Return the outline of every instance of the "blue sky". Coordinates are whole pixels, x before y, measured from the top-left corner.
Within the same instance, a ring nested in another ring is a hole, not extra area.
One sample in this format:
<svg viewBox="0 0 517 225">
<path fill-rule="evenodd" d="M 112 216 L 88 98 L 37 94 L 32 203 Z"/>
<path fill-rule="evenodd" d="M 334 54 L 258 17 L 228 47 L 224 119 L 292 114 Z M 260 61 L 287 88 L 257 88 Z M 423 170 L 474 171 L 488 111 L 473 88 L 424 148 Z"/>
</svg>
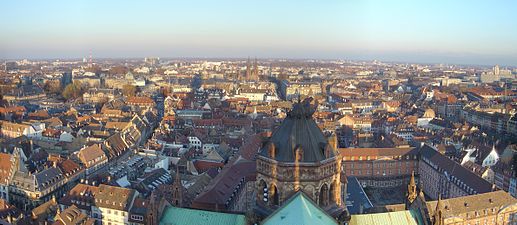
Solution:
<svg viewBox="0 0 517 225">
<path fill-rule="evenodd" d="M 187 0 L 178 1 L 140 0 L 111 1 L 105 0 L 51 0 L 47 1 L 27 0 L 7 0 L 0 2 L 0 58 L 81 58 L 92 53 L 94 57 L 142 57 L 149 56 L 172 57 L 243 57 L 310 58 L 373 59 L 396 61 L 444 63 L 517 65 L 517 1 L 494 0 L 490 1 L 474 0 L 420 0 L 406 1 L 330 0 L 324 1 L 282 0 Z"/>
</svg>

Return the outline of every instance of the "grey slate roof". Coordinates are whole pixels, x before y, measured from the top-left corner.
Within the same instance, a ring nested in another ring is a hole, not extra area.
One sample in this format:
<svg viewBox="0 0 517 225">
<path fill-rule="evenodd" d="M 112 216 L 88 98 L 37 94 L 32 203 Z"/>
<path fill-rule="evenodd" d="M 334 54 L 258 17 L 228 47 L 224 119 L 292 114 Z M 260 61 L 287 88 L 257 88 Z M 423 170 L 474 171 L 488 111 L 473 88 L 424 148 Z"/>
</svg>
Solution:
<svg viewBox="0 0 517 225">
<path fill-rule="evenodd" d="M 440 172 L 446 174 L 451 177 L 455 177 L 461 181 L 469 187 L 473 188 L 477 193 L 486 193 L 492 191 L 492 186 L 489 182 L 482 178 L 478 176 L 473 172 L 454 161 L 443 155 L 431 147 L 426 144 L 420 148 L 421 156 L 434 164 L 438 167 Z"/>
<path fill-rule="evenodd" d="M 54 167 L 51 167 L 36 174 L 35 175 L 37 187 L 41 190 L 46 187 L 55 183 L 62 180 L 64 176 L 63 175 L 62 171 L 58 168 Z"/>
<path fill-rule="evenodd" d="M 312 115 L 315 111 L 307 100 L 300 103 L 295 103 L 292 109 L 279 127 L 273 134 L 269 142 L 273 142 L 275 147 L 275 160 L 283 162 L 295 162 L 295 154 L 294 149 L 300 146 L 303 151 L 301 162 L 318 162 L 335 156 L 336 154 L 335 149 L 329 146 L 327 141 L 322 132 L 313 119 Z M 261 150 L 260 155 L 270 158 L 268 148 L 269 143 Z M 325 153 L 327 147 L 331 148 L 327 158 Z"/>
</svg>

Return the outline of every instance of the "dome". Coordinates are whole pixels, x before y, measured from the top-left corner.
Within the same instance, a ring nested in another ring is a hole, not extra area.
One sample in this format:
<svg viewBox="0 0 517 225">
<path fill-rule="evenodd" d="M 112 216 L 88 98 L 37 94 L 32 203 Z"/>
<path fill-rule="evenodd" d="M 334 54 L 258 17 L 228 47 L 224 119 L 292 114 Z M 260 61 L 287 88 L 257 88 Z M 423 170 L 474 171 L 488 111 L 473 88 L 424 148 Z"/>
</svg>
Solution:
<svg viewBox="0 0 517 225">
<path fill-rule="evenodd" d="M 292 109 L 277 130 L 274 132 L 267 145 L 261 150 L 260 155 L 282 162 L 295 162 L 296 150 L 301 149 L 299 162 L 319 162 L 332 157 L 336 155 L 335 150 L 329 145 L 327 140 L 318 126 L 312 117 L 316 107 L 310 104 L 310 99 L 306 99 L 305 101 L 294 104 Z"/>
</svg>

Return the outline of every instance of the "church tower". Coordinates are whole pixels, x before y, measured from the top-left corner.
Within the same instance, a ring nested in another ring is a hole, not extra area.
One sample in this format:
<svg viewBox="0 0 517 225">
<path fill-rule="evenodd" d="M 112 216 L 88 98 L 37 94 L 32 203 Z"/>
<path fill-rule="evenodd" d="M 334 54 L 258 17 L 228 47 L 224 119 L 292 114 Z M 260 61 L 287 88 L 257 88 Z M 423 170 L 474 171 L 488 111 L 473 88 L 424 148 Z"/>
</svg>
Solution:
<svg viewBox="0 0 517 225">
<path fill-rule="evenodd" d="M 258 65 L 256 57 L 255 59 L 253 69 L 253 76 L 252 80 L 257 81 L 259 80 L 259 76 Z"/>
<path fill-rule="evenodd" d="M 172 186 L 172 200 L 171 204 L 177 207 L 182 207 L 183 205 L 183 187 L 181 183 L 180 172 L 179 174 L 179 170 L 177 167 L 176 172 L 175 180 Z"/>
<path fill-rule="evenodd" d="M 251 76 L 251 68 L 250 59 L 249 56 L 246 64 L 246 79 L 249 80 L 250 80 Z"/>
<path fill-rule="evenodd" d="M 341 159 L 336 149 L 336 140 L 332 138 L 326 138 L 312 117 L 317 107 L 310 104 L 312 99 L 307 99 L 302 102 L 295 103 L 292 109 L 279 127 L 272 135 L 265 146 L 260 151 L 257 158 L 257 176 L 256 180 L 257 194 L 256 201 L 257 213 L 267 215 L 280 206 L 293 195 L 299 191 L 303 192 L 313 200 L 321 207 L 336 218 L 346 212 L 346 207 L 344 199 L 346 195 L 346 178 L 341 169 Z"/>
<path fill-rule="evenodd" d="M 149 208 L 147 212 L 146 225 L 158 224 L 158 204 L 156 200 L 157 196 L 156 195 L 156 191 L 153 191 L 150 196 L 149 199 Z"/>
</svg>

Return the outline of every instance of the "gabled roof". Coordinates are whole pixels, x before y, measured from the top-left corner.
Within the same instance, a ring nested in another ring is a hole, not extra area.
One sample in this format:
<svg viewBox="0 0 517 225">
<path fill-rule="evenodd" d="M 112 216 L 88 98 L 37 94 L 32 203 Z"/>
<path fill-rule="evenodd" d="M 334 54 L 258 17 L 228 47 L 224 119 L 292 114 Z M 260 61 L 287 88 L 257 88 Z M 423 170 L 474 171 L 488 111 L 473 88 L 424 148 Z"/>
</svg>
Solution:
<svg viewBox="0 0 517 225">
<path fill-rule="evenodd" d="M 107 158 L 101 147 L 99 144 L 95 144 L 80 150 L 78 154 L 78 156 L 82 163 L 87 167 L 91 167 L 93 164 L 95 159 L 101 157 Z"/>
<path fill-rule="evenodd" d="M 298 192 L 294 195 L 282 206 L 261 222 L 262 225 L 275 225 L 279 224 L 286 225 L 315 225 L 313 224 L 323 225 L 338 224 L 334 218 L 329 215 L 314 202 L 302 192 Z"/>
<path fill-rule="evenodd" d="M 64 179 L 64 176 L 62 172 L 59 168 L 55 167 L 51 167 L 38 173 L 33 176 L 35 176 L 36 184 L 38 189 L 41 190 L 59 182 Z"/>
<path fill-rule="evenodd" d="M 253 161 L 249 161 L 241 158 L 240 160 L 236 160 L 226 165 L 223 169 L 207 186 L 204 192 L 199 194 L 194 201 L 192 205 L 193 208 L 198 208 L 211 209 L 218 205 L 222 207 L 230 199 L 233 192 L 242 180 L 247 181 L 255 180 L 256 174 L 256 163 Z"/>
<path fill-rule="evenodd" d="M 10 179 L 11 173 L 12 168 L 13 164 L 11 161 L 11 154 L 4 153 L 0 153 L 0 184 L 5 185 L 7 184 L 9 179 Z"/>
<path fill-rule="evenodd" d="M 98 191 L 95 197 L 95 205 L 98 207 L 107 208 L 125 211 L 128 211 L 132 203 L 134 196 L 138 193 L 134 189 L 130 189 L 101 184 L 98 188 Z"/>
<path fill-rule="evenodd" d="M 106 145 L 108 146 L 107 151 L 110 157 L 111 158 L 116 156 L 120 154 L 126 150 L 127 149 L 127 145 L 126 144 L 122 138 L 120 133 L 116 133 L 110 137 L 105 141 Z"/>
<path fill-rule="evenodd" d="M 63 205 L 70 206 L 74 204 L 77 204 L 78 207 L 85 210 L 91 210 L 90 204 L 92 204 L 98 191 L 98 187 L 85 184 L 79 183 L 68 192 L 64 197 L 60 198 L 58 202 Z"/>
<path fill-rule="evenodd" d="M 57 221 L 53 224 L 74 225 L 78 224 L 85 225 L 91 225 L 95 224 L 95 220 L 91 218 L 90 218 L 85 214 L 81 212 L 81 210 L 74 205 L 70 206 L 72 207 L 69 207 L 59 214 L 57 216 Z"/>
<path fill-rule="evenodd" d="M 477 193 L 484 193 L 492 191 L 492 186 L 489 182 L 478 176 L 474 173 L 468 169 L 462 166 L 458 163 L 454 161 L 443 155 L 436 150 L 432 147 L 425 144 L 420 150 L 421 155 L 424 159 L 438 167 L 439 170 L 448 176 L 456 178 L 471 188 Z"/>
<path fill-rule="evenodd" d="M 480 212 L 486 209 L 487 214 L 494 214 L 508 207 L 517 206 L 517 200 L 508 193 L 502 190 L 480 194 L 464 196 L 455 198 L 443 199 L 440 200 L 443 207 L 443 217 L 446 218 L 452 217 L 456 217 L 461 214 L 469 212 Z M 433 215 L 436 208 L 437 201 L 430 201 L 426 202 L 427 206 L 430 215 Z M 491 208 L 495 208 L 498 210 L 488 210 Z"/>
</svg>

